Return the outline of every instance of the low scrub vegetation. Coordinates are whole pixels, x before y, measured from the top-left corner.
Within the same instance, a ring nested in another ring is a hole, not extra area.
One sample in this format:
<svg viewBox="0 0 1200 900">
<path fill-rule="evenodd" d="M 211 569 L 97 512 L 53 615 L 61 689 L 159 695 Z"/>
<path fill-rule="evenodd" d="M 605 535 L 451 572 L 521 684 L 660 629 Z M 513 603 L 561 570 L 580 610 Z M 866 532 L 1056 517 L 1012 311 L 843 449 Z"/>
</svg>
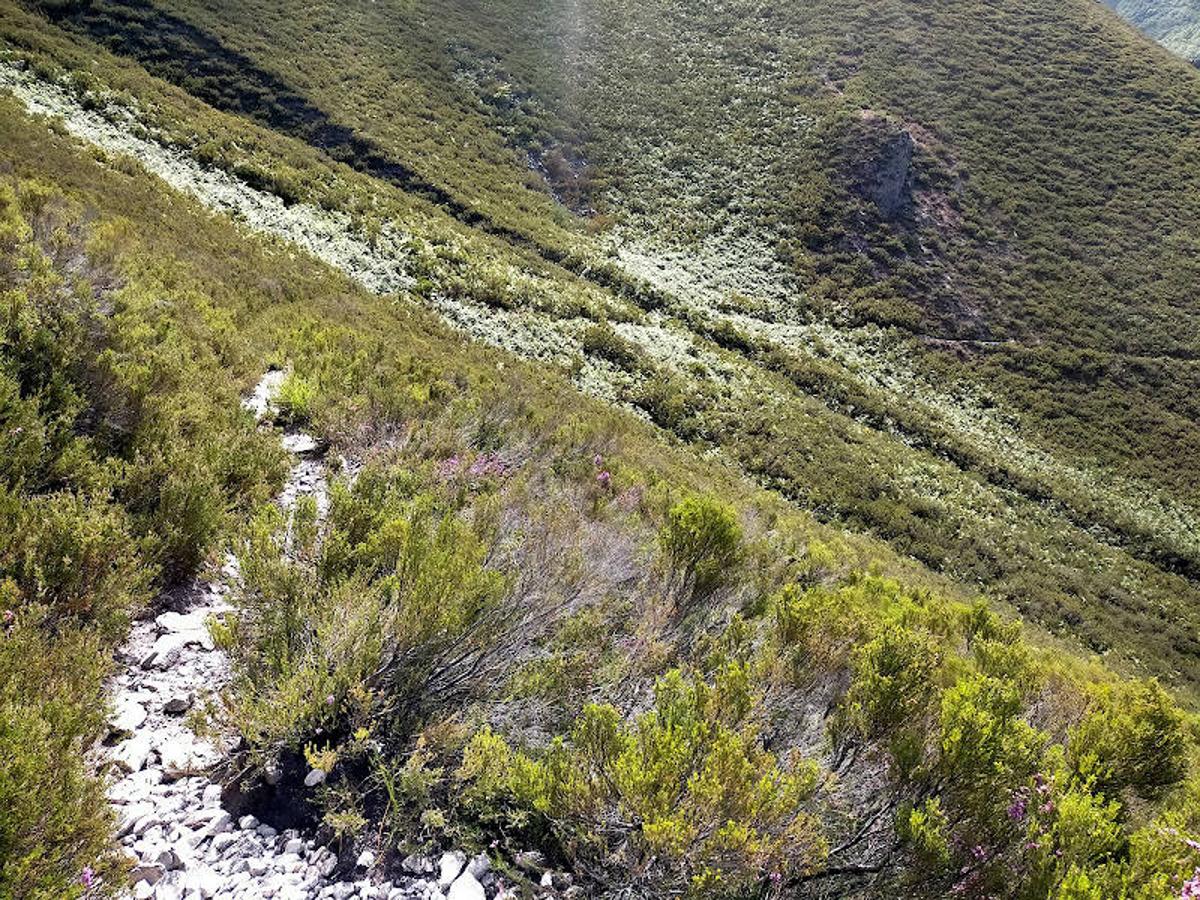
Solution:
<svg viewBox="0 0 1200 900">
<path fill-rule="evenodd" d="M 8 177 L 0 180 L 0 511 L 6 526 L 0 538 L 0 896 L 76 896 L 85 867 L 100 881 L 116 872 L 102 787 L 84 767 L 84 751 L 106 734 L 106 706 L 101 681 L 130 618 L 151 595 L 194 574 L 222 531 L 231 508 L 266 495 L 281 472 L 279 451 L 252 430 L 223 371 L 241 352 L 229 320 L 184 284 L 167 285 L 152 268 L 136 268 L 122 263 L 136 242 L 129 222 L 114 221 L 95 228 L 82 207 L 45 183 Z"/>
</svg>

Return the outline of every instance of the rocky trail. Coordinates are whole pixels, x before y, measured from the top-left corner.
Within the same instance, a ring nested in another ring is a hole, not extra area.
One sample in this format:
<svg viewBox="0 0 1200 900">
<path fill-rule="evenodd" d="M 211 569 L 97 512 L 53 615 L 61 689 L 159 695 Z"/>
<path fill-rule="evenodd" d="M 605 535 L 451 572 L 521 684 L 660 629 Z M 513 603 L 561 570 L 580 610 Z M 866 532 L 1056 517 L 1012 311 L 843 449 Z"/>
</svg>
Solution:
<svg viewBox="0 0 1200 900">
<path fill-rule="evenodd" d="M 483 855 L 469 861 L 461 852 L 446 853 L 439 862 L 416 856 L 404 860 L 405 877 L 386 881 L 375 870 L 376 856 L 368 851 L 346 861 L 309 835 L 290 829 L 280 831 L 250 815 L 236 815 L 223 802 L 223 786 L 208 775 L 232 747 L 230 736 L 200 737 L 189 726 L 189 714 L 228 682 L 231 670 L 226 656 L 215 646 L 206 624 L 211 617 L 235 614 L 229 600 L 240 578 L 237 560 L 230 555 L 216 578 L 197 580 L 162 601 L 168 608 L 135 624 L 118 655 L 119 671 L 110 684 L 114 710 L 109 738 L 96 754 L 97 765 L 111 772 L 109 796 L 119 819 L 117 834 L 131 863 L 130 895 L 138 900 L 230 900 L 344 898 L 483 900 L 508 897 Z M 326 471 L 319 441 L 301 431 L 282 435 L 282 444 L 296 460 L 277 502 L 287 509 L 304 496 L 313 496 L 321 516 L 328 506 Z M 285 373 L 270 371 L 243 405 L 261 421 L 265 418 Z"/>
</svg>

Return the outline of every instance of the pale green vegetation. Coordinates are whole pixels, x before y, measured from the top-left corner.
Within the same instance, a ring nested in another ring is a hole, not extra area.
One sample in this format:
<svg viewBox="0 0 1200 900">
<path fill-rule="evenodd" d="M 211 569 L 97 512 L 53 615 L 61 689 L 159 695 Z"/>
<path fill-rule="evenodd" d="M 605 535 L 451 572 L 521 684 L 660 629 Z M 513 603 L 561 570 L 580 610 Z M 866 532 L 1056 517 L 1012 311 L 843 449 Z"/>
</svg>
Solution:
<svg viewBox="0 0 1200 900">
<path fill-rule="evenodd" d="M 1112 8 L 1169 50 L 1200 65 L 1200 5 L 1194 0 L 1118 0 L 1105 0 Z"/>
</svg>

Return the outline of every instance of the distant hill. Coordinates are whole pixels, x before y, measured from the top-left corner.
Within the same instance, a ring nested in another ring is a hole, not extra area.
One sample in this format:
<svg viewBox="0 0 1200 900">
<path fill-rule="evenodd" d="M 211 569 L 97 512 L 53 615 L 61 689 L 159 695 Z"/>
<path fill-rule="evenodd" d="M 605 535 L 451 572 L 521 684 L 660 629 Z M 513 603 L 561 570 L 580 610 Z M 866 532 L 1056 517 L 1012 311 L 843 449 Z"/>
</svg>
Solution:
<svg viewBox="0 0 1200 900">
<path fill-rule="evenodd" d="M 1200 66 L 1200 2 L 1196 0 L 1105 0 L 1109 6 L 1173 52 L 1191 61 Z"/>
</svg>

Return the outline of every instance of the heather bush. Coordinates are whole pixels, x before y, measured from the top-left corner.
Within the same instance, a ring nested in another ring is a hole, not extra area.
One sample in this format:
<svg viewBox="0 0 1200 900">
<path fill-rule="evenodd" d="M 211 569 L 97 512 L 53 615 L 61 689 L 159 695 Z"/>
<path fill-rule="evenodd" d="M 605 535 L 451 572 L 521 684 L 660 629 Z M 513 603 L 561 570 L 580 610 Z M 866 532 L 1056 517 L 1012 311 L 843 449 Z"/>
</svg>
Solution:
<svg viewBox="0 0 1200 900">
<path fill-rule="evenodd" d="M 103 675 L 132 614 L 160 587 L 193 575 L 217 542 L 229 508 L 269 493 L 283 458 L 268 437 L 257 435 L 237 406 L 237 390 L 226 364 L 236 358 L 231 321 L 189 286 L 187 274 L 137 257 L 133 230 L 122 220 L 93 221 L 88 210 L 44 183 L 0 179 L 0 517 L 7 525 L 0 537 L 0 897 L 58 898 L 82 895 L 86 870 L 91 895 L 112 893 L 123 881 L 111 852 L 108 803 L 84 755 L 106 732 Z"/>
<path fill-rule="evenodd" d="M 673 505 L 667 514 L 667 521 L 659 533 L 659 543 L 667 564 L 669 589 L 684 603 L 688 603 L 712 590 L 728 578 L 741 553 L 742 530 L 732 509 L 714 498 L 706 496 L 691 496 Z"/>
<path fill-rule="evenodd" d="M 216 630 L 222 646 L 230 653 L 237 677 L 229 702 L 231 719 L 264 761 L 284 751 L 295 751 L 320 734 L 346 736 L 359 727 L 370 727 L 380 738 L 401 737 L 427 713 L 470 695 L 486 677 L 488 657 L 506 626 L 501 609 L 508 590 L 503 575 L 484 566 L 486 544 L 434 494 L 413 489 L 412 474 L 403 468 L 365 471 L 352 488 L 335 486 L 328 521 L 317 523 L 314 505 L 303 502 L 287 515 L 270 505 L 255 518 L 243 546 L 242 614 Z"/>
<path fill-rule="evenodd" d="M 818 783 L 817 766 L 795 757 L 779 760 L 765 750 L 749 716 L 753 704 L 743 672 L 726 669 L 709 682 L 674 669 L 658 680 L 653 708 L 629 721 L 610 705 L 590 705 L 578 716 L 568 736 L 534 757 L 513 750 L 488 730 L 476 735 L 466 749 L 456 777 L 465 784 L 465 802 L 483 805 L 505 804 L 546 817 L 562 845 L 587 870 L 603 869 L 605 879 L 619 885 L 637 871 L 643 887 L 701 897 L 736 896 L 784 877 L 801 875 L 819 866 L 827 849 L 819 826 L 806 805 Z"/>
</svg>

